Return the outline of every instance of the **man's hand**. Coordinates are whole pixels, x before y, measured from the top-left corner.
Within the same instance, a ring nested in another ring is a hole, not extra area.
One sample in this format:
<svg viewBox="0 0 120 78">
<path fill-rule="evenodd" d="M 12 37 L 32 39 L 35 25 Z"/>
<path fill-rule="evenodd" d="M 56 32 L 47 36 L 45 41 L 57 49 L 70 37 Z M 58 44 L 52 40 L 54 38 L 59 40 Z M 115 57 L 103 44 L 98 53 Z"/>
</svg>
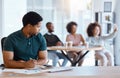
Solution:
<svg viewBox="0 0 120 78">
<path fill-rule="evenodd" d="M 35 60 L 30 60 L 26 62 L 24 62 L 25 68 L 34 68 L 37 63 L 37 61 Z"/>
<path fill-rule="evenodd" d="M 56 44 L 56 46 L 62 46 L 62 42 L 58 41 Z"/>
<path fill-rule="evenodd" d="M 114 32 L 118 31 L 118 28 L 116 24 L 114 26 Z"/>
</svg>

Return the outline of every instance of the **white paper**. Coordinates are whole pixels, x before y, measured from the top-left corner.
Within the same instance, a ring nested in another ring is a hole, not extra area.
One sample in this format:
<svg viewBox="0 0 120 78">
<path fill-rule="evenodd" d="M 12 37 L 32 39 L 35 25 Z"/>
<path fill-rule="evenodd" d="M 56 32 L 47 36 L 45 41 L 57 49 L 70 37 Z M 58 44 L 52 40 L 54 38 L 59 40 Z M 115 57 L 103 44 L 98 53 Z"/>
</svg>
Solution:
<svg viewBox="0 0 120 78">
<path fill-rule="evenodd" d="M 6 69 L 2 71 L 5 72 L 11 72 L 15 73 L 28 74 L 34 74 L 41 73 L 45 72 L 40 70 L 42 69 Z"/>
<path fill-rule="evenodd" d="M 44 70 L 45 71 L 49 73 L 62 72 L 68 71 L 72 70 L 72 68 L 68 68 L 58 67 L 60 68 L 55 68 Z"/>
<path fill-rule="evenodd" d="M 31 74 L 44 73 L 51 73 L 60 72 L 69 71 L 73 69 L 71 68 L 67 68 L 59 67 L 57 68 L 56 66 L 55 68 L 45 69 L 38 68 L 26 69 L 4 69 L 3 72 L 11 72 L 16 73 L 27 74 Z"/>
<path fill-rule="evenodd" d="M 26 70 L 28 69 L 21 71 L 14 72 L 16 73 L 27 74 L 32 74 L 43 73 L 39 70 Z"/>
</svg>

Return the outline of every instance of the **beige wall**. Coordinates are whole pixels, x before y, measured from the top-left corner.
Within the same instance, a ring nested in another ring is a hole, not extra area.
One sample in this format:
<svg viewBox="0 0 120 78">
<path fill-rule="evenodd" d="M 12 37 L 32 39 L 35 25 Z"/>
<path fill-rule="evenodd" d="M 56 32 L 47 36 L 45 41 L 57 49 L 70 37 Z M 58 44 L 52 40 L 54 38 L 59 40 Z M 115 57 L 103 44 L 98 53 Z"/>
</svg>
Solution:
<svg viewBox="0 0 120 78">
<path fill-rule="evenodd" d="M 3 16 L 3 12 L 2 14 L 3 10 L 2 12 L 3 8 L 3 3 L 2 5 L 3 1 L 4 0 L 0 0 L 0 40 L 2 36 L 1 37 L 2 33 L 2 26 L 3 26 L 2 22 L 3 20 L 2 21 Z M 0 58 L 2 57 L 1 50 L 1 48 L 0 49 Z M 1 58 L 0 62 L 0 63 L 4 62 L 2 60 Z M 1 45 L 0 46 L 1 47 Z"/>
</svg>

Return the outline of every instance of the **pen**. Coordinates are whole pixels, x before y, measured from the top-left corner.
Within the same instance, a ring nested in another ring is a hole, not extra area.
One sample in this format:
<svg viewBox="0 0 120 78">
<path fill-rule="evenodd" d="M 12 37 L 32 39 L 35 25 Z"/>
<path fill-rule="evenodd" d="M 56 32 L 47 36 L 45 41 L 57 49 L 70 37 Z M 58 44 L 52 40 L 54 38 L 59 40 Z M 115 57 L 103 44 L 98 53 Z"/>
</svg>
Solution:
<svg viewBox="0 0 120 78">
<path fill-rule="evenodd" d="M 73 69 L 65 69 L 63 70 L 58 70 L 48 71 L 48 73 L 53 73 L 58 72 L 69 71 Z"/>
<path fill-rule="evenodd" d="M 6 68 L 4 67 L 0 68 L 3 70 Z"/>
</svg>

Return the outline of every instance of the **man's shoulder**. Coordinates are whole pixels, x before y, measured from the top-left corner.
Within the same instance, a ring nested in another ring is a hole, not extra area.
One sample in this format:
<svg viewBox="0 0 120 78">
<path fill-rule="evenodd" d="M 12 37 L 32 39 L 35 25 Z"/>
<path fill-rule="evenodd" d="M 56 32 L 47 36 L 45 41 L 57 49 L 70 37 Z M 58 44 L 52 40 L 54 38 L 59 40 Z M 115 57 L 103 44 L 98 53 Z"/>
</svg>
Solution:
<svg viewBox="0 0 120 78">
<path fill-rule="evenodd" d="M 39 33 L 35 36 L 39 37 L 43 37 L 44 36 L 40 33 Z"/>
<path fill-rule="evenodd" d="M 37 33 L 39 34 L 35 36 L 34 39 L 38 41 L 36 42 L 45 43 L 46 43 L 45 39 L 41 33 Z"/>
<path fill-rule="evenodd" d="M 35 36 L 40 39 L 43 39 L 44 38 L 42 34 L 40 33 L 37 34 L 39 35 Z"/>
<path fill-rule="evenodd" d="M 20 36 L 16 35 L 21 31 L 16 31 L 12 33 L 6 37 L 5 42 L 7 43 L 14 43 L 19 42 L 18 37 Z M 8 45 L 10 44 L 6 44 Z"/>
<path fill-rule="evenodd" d="M 58 36 L 54 34 L 51 34 L 45 33 L 44 36 Z"/>
<path fill-rule="evenodd" d="M 16 37 L 19 33 L 20 35 L 20 30 L 19 30 L 17 31 L 16 31 L 10 34 L 10 36 L 9 34 L 7 38 L 11 38 Z"/>
</svg>

